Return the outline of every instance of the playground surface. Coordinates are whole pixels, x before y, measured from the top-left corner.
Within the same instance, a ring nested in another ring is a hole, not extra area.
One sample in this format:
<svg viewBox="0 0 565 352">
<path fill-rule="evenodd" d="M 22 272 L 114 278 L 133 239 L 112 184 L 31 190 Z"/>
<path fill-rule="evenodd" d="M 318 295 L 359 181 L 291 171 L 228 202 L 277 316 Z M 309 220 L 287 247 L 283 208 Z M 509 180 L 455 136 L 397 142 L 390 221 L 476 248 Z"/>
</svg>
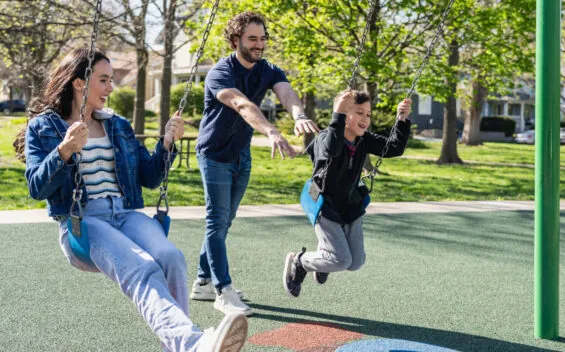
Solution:
<svg viewBox="0 0 565 352">
<path fill-rule="evenodd" d="M 296 206 L 243 207 L 230 232 L 228 243 L 231 273 L 236 287 L 243 290 L 255 314 L 250 320 L 249 340 L 243 351 L 359 352 L 370 351 L 437 352 L 460 351 L 565 351 L 565 338 L 557 341 L 538 340 L 533 337 L 534 251 L 534 223 L 533 202 L 444 202 L 440 203 L 372 203 L 364 220 L 367 263 L 360 271 L 331 274 L 326 285 L 316 285 L 309 274 L 306 279 L 301 296 L 297 299 L 287 296 L 282 286 L 282 265 L 287 252 L 297 250 L 304 246 L 314 250 L 316 243 L 312 228 Z M 0 212 L 0 271 L 2 278 L 0 289 L 0 347 L 5 351 L 159 351 L 158 341 L 144 323 L 129 300 L 108 280 L 101 275 L 81 272 L 68 265 L 58 247 L 57 224 L 45 218 L 42 212 Z M 190 274 L 193 278 L 204 229 L 201 208 L 174 208 L 170 238 L 187 256 Z M 216 325 L 223 316 L 208 302 L 191 301 L 192 320 L 203 328 Z M 560 308 L 560 328 L 565 328 L 565 308 Z M 561 227 L 565 229 L 565 213 L 562 209 Z M 565 285 L 561 279 L 560 287 L 562 293 Z"/>
</svg>

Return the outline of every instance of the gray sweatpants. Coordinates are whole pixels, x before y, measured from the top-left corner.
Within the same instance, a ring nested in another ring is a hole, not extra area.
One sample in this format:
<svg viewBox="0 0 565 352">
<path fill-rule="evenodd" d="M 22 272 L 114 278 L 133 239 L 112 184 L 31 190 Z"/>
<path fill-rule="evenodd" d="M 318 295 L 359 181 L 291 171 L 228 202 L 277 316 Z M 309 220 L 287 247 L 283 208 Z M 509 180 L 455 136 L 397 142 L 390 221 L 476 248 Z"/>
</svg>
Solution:
<svg viewBox="0 0 565 352">
<path fill-rule="evenodd" d="M 352 271 L 360 269 L 365 262 L 364 241 L 362 227 L 362 216 L 350 224 L 342 225 L 321 216 L 318 222 L 315 226 L 315 232 L 318 239 L 318 250 L 314 252 L 307 252 L 302 255 L 301 262 L 304 269 L 309 272 L 314 271 L 326 273 L 348 270 Z"/>
</svg>

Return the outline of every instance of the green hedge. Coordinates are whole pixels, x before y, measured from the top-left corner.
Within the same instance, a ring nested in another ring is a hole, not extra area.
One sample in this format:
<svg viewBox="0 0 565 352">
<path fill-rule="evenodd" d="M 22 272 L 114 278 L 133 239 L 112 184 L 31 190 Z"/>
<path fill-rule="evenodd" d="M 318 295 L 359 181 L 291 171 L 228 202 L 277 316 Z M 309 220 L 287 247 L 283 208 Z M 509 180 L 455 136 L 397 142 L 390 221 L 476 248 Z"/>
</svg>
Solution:
<svg viewBox="0 0 565 352">
<path fill-rule="evenodd" d="M 482 117 L 481 120 L 480 131 L 500 132 L 504 132 L 506 136 L 511 136 L 515 133 L 516 125 L 516 121 L 511 118 L 507 117 L 497 116 L 489 117 Z"/>
<path fill-rule="evenodd" d="M 197 84 L 193 83 L 191 91 L 187 98 L 187 103 L 185 106 L 183 115 L 188 116 L 194 116 L 201 115 L 203 111 L 204 107 L 204 91 L 202 83 Z M 186 83 L 180 83 L 171 87 L 171 114 L 175 112 L 178 108 L 181 99 L 184 94 Z"/>
<path fill-rule="evenodd" d="M 109 107 L 114 110 L 115 113 L 119 115 L 127 118 L 131 120 L 133 116 L 134 105 L 135 97 L 135 90 L 130 87 L 121 87 L 114 89 L 109 98 Z"/>
</svg>

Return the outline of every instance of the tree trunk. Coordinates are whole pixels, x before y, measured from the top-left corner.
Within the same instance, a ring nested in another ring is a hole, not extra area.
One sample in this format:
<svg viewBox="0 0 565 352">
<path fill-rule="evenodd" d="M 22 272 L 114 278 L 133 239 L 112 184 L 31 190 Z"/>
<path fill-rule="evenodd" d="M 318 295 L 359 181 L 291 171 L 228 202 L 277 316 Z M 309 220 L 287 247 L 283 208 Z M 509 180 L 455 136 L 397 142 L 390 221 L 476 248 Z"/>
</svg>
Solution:
<svg viewBox="0 0 565 352">
<path fill-rule="evenodd" d="M 9 86 L 9 113 L 10 115 L 13 114 L 13 86 L 11 83 Z"/>
<path fill-rule="evenodd" d="M 305 111 L 305 115 L 313 121 L 316 121 L 316 117 L 315 106 L 316 106 L 315 99 L 315 93 L 304 93 L 302 97 L 302 101 Z M 315 134 L 311 133 L 307 133 L 303 135 L 303 149 L 305 153 L 306 148 L 314 138 Z"/>
<path fill-rule="evenodd" d="M 133 27 L 135 35 L 137 66 L 137 75 L 136 94 L 134 106 L 134 116 L 133 120 L 134 124 L 134 130 L 136 134 L 144 134 L 145 126 L 145 109 L 146 91 L 147 69 L 149 54 L 146 45 L 146 18 L 149 2 L 148 0 L 143 0 L 141 6 L 139 15 L 133 17 Z"/>
<path fill-rule="evenodd" d="M 175 32 L 174 23 L 176 8 L 176 0 L 171 0 L 168 8 L 164 11 L 165 15 L 164 32 L 165 37 L 164 44 L 164 48 L 163 67 L 161 85 L 160 116 L 160 124 L 159 131 L 160 135 L 164 135 L 166 123 L 168 122 L 170 114 L 170 95 L 171 91 L 172 69 L 174 30 Z M 166 1 L 164 3 L 165 6 Z"/>
<path fill-rule="evenodd" d="M 446 85 L 450 90 L 450 95 L 447 101 L 444 111 L 444 119 L 442 145 L 441 155 L 437 162 L 440 164 L 463 163 L 457 153 L 457 135 L 456 124 L 457 120 L 456 111 L 456 101 L 457 75 L 452 75 L 451 78 L 446 79 Z M 450 44 L 449 66 L 454 67 L 459 64 L 459 44 L 454 38 Z"/>
<path fill-rule="evenodd" d="M 134 109 L 134 116 L 133 121 L 135 134 L 144 134 L 145 124 L 145 113 L 146 87 L 147 66 L 148 60 L 148 53 L 146 47 L 141 47 L 136 50 L 137 56 L 137 78 L 136 93 Z"/>
<path fill-rule="evenodd" d="M 480 83 L 477 79 L 472 81 L 472 97 L 470 105 L 466 114 L 465 115 L 465 124 L 462 138 L 462 142 L 470 146 L 483 144 L 480 137 L 481 110 L 487 91 Z"/>
</svg>

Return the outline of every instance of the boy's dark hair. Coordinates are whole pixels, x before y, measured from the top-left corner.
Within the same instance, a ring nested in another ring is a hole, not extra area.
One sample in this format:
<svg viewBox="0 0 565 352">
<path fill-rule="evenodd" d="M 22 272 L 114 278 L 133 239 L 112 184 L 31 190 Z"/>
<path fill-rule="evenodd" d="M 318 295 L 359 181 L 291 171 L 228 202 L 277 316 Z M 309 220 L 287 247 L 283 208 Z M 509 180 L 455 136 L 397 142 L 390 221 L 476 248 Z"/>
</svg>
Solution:
<svg viewBox="0 0 565 352">
<path fill-rule="evenodd" d="M 232 49 L 235 49 L 234 41 L 236 37 L 241 37 L 243 34 L 247 25 L 251 23 L 254 23 L 259 25 L 263 25 L 265 32 L 266 37 L 269 37 L 264 17 L 260 14 L 255 12 L 248 11 L 239 14 L 231 18 L 228 22 L 225 29 L 223 34 L 225 39 L 229 44 Z"/>
<path fill-rule="evenodd" d="M 357 90 L 347 89 L 338 94 L 336 98 L 337 99 L 347 92 L 351 92 L 353 93 L 354 101 L 355 104 L 364 104 L 365 102 L 369 102 L 372 100 L 371 99 L 370 95 L 366 92 Z"/>
</svg>

